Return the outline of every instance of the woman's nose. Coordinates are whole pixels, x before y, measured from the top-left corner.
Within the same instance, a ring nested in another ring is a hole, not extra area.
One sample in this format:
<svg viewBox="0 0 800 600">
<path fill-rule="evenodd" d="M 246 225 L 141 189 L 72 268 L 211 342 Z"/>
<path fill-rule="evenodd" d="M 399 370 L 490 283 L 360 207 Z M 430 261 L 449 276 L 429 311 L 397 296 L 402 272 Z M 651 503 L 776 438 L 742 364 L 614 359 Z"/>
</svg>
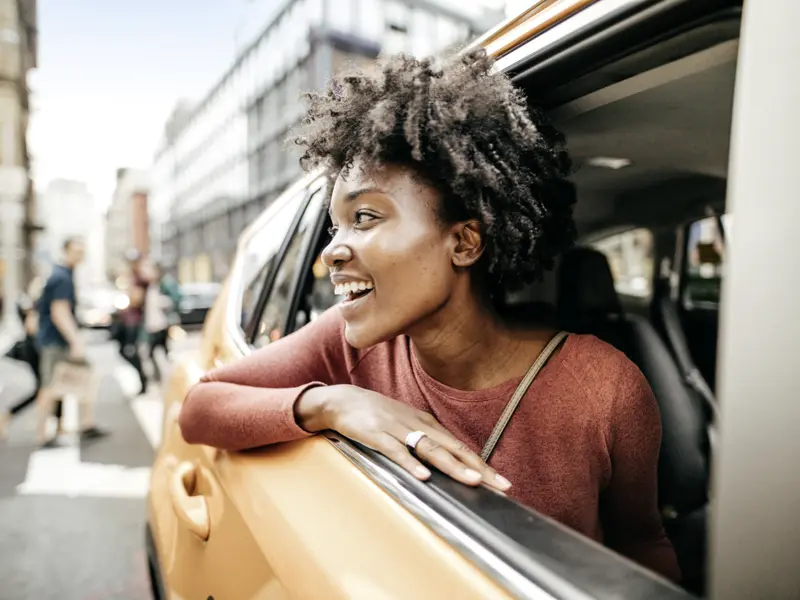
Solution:
<svg viewBox="0 0 800 600">
<path fill-rule="evenodd" d="M 339 242 L 334 238 L 323 250 L 321 256 L 323 264 L 329 268 L 340 266 L 352 260 L 352 250 L 346 245 Z"/>
</svg>

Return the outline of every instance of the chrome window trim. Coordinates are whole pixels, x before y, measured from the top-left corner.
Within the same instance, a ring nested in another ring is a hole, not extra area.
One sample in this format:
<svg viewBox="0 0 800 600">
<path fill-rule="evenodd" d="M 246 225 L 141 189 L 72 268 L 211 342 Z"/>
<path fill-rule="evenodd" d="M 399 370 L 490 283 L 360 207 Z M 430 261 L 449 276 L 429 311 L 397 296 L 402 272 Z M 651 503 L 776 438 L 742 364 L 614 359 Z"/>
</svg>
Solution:
<svg viewBox="0 0 800 600">
<path fill-rule="evenodd" d="M 475 490 L 459 484 L 443 475 L 435 473 L 431 481 L 424 485 L 388 459 L 345 438 L 332 431 L 325 436 L 345 457 L 394 500 L 511 596 L 539 600 L 614 600 L 620 598 L 646 598 L 650 600 L 689 600 L 694 597 L 671 582 L 594 541 L 549 518 L 515 503 L 488 489 Z"/>
<path fill-rule="evenodd" d="M 645 8 L 653 4 L 652 0 L 600 0 L 582 9 L 560 22 L 538 34 L 515 49 L 498 58 L 495 63 L 495 68 L 501 71 L 508 71 L 519 64 L 564 39 L 579 34 L 595 25 L 600 21 L 618 13 Z"/>
<path fill-rule="evenodd" d="M 530 600 L 558 600 L 558 597 L 551 594 L 506 563 L 487 547 L 463 531 L 421 500 L 396 477 L 388 471 L 378 465 L 357 449 L 350 441 L 336 433 L 327 433 L 326 437 L 338 451 L 392 498 L 487 575 L 491 580 L 499 585 L 516 598 Z M 554 587 L 571 587 L 568 591 L 570 600 L 592 600 L 592 597 L 551 574 L 546 568 L 542 567 L 541 573 L 537 575 L 550 580 Z"/>
</svg>

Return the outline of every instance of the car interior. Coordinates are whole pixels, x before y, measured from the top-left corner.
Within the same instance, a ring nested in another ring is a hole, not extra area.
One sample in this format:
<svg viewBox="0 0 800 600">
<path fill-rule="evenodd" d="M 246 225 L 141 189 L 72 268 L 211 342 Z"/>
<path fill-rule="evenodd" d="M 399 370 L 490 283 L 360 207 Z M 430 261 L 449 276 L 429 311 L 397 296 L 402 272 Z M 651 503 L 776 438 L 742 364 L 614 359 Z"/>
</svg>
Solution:
<svg viewBox="0 0 800 600">
<path fill-rule="evenodd" d="M 622 350 L 643 372 L 655 393 L 661 411 L 663 434 L 659 471 L 660 503 L 667 531 L 676 549 L 684 577 L 682 586 L 698 595 L 704 594 L 708 492 L 716 415 L 715 374 L 720 279 L 723 267 L 725 230 L 732 225 L 732 215 L 724 215 L 728 157 L 738 45 L 739 11 L 735 8 L 704 15 L 689 27 L 684 23 L 654 37 L 651 29 L 631 24 L 632 35 L 640 36 L 615 45 L 598 33 L 594 43 L 564 50 L 558 57 L 512 68 L 511 77 L 565 134 L 574 165 L 574 178 L 579 198 L 575 213 L 580 243 L 562 256 L 555 271 L 535 286 L 507 298 L 508 314 L 553 324 L 573 332 L 593 334 Z M 305 280 L 287 331 L 303 326 L 337 301 L 317 258 L 327 240 L 320 226 L 315 249 L 305 261 Z"/>
</svg>

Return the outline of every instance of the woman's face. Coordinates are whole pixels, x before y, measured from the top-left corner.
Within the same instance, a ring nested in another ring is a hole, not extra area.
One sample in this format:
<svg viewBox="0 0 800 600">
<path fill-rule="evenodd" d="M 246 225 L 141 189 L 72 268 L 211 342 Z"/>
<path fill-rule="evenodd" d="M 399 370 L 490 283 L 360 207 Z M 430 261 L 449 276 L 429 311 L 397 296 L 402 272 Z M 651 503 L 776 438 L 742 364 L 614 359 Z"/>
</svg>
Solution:
<svg viewBox="0 0 800 600">
<path fill-rule="evenodd" d="M 441 197 L 436 189 L 422 182 L 406 167 L 388 166 L 367 173 L 356 165 L 344 176 L 340 175 L 334 186 L 330 208 L 334 237 L 322 254 L 323 261 L 330 271 L 337 295 L 346 297 L 339 306 L 346 323 L 346 338 L 355 348 L 366 348 L 421 326 L 445 307 L 457 289 L 465 289 L 466 273 L 456 268 L 460 250 L 459 225 L 446 225 L 436 216 Z"/>
</svg>

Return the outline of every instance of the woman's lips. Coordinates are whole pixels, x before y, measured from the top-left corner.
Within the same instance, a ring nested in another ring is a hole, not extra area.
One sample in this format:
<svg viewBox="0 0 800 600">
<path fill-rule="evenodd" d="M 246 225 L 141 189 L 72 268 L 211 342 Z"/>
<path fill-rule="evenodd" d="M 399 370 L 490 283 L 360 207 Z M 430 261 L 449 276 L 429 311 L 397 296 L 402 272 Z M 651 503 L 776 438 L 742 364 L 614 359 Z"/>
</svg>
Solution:
<svg viewBox="0 0 800 600">
<path fill-rule="evenodd" d="M 365 293 L 353 296 L 352 294 L 348 295 L 338 306 L 342 314 L 345 319 L 351 318 L 361 314 L 365 304 L 369 302 L 372 296 L 374 295 L 372 290 L 370 290 Z"/>
</svg>

